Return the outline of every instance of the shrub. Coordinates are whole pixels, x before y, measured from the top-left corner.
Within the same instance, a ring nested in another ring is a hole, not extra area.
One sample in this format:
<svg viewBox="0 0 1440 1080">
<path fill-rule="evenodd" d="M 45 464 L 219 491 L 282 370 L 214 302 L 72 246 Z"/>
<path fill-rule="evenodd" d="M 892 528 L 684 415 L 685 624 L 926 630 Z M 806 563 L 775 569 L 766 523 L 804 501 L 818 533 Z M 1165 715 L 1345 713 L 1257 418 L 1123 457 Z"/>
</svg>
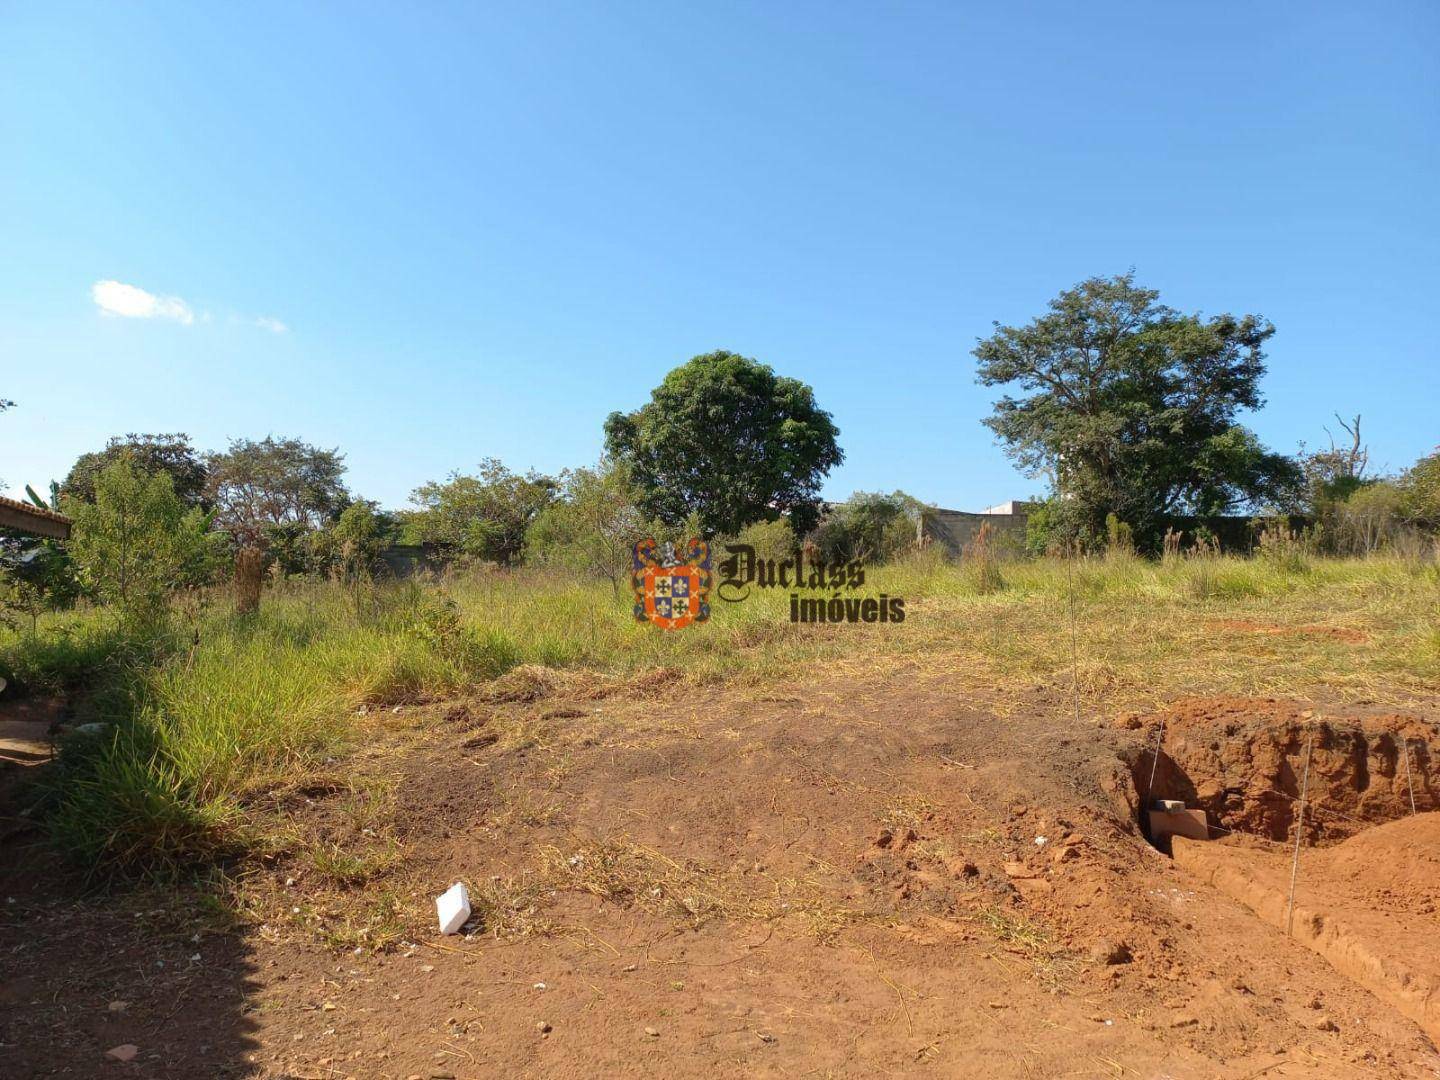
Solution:
<svg viewBox="0 0 1440 1080">
<path fill-rule="evenodd" d="M 820 524 L 809 538 L 821 559 L 844 562 L 857 559 L 872 563 L 880 563 L 892 560 L 912 548 L 916 544 L 917 518 L 924 505 L 900 490 L 890 494 L 857 492 L 847 501 L 830 507 Z"/>
<path fill-rule="evenodd" d="M 638 496 L 632 484 L 627 466 L 604 458 L 595 469 L 578 469 L 561 474 L 562 497 L 544 508 L 525 534 L 525 559 L 529 563 L 575 570 L 609 580 L 615 589 L 630 572 L 633 544 L 647 536 L 661 539 L 665 531 L 658 523 L 647 521 L 637 506 Z"/>
<path fill-rule="evenodd" d="M 412 542 L 433 543 L 450 552 L 501 563 L 517 562 L 524 552 L 528 530 L 555 498 L 559 485 L 554 478 L 531 471 L 523 475 L 512 472 L 495 458 L 482 461 L 478 475 L 452 474 L 444 483 L 430 482 L 415 490 L 411 497 L 418 509 L 407 517 L 406 536 Z"/>
<path fill-rule="evenodd" d="M 792 558 L 797 545 L 796 537 L 788 520 L 782 518 L 773 521 L 757 522 L 745 528 L 734 539 L 734 543 L 748 545 L 754 548 L 758 560 L 780 560 Z"/>
<path fill-rule="evenodd" d="M 95 503 L 70 500 L 65 504 L 75 520 L 70 549 L 85 581 L 104 602 L 116 605 L 124 614 L 149 616 L 160 608 L 168 591 L 182 585 L 203 583 L 213 574 L 218 553 L 217 538 L 207 532 L 207 521 L 202 511 L 187 508 L 174 491 L 168 473 L 145 474 L 127 457 L 123 456 L 103 469 L 95 481 Z"/>
<path fill-rule="evenodd" d="M 1106 516 L 1106 553 L 1108 557 L 1119 558 L 1133 556 L 1136 550 L 1131 526 L 1120 520 L 1113 512 Z"/>
<path fill-rule="evenodd" d="M 1056 495 L 1035 503 L 1027 517 L 1025 547 L 1028 553 L 1035 556 L 1053 555 L 1058 553 L 1087 551 L 1095 546 L 1085 515 L 1079 506 Z"/>
</svg>

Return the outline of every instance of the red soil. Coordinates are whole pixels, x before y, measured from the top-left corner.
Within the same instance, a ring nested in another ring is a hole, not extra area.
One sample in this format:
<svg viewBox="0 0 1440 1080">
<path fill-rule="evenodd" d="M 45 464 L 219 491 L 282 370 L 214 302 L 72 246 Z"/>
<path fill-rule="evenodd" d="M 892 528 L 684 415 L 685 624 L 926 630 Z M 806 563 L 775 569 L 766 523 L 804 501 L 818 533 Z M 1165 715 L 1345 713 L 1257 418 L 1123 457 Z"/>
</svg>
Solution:
<svg viewBox="0 0 1440 1080">
<path fill-rule="evenodd" d="M 1279 840 L 1291 835 L 1305 767 L 1307 742 L 1312 740 L 1306 837 L 1326 843 L 1342 839 L 1370 825 L 1410 814 L 1412 793 L 1418 810 L 1440 809 L 1434 756 L 1440 745 L 1434 724 L 1403 714 L 1311 709 L 1297 702 L 1265 698 L 1216 696 L 1181 699 L 1158 713 L 1126 717 L 1119 726 L 1144 733 L 1132 762 L 1136 786 L 1142 797 L 1150 791 L 1154 749 L 1163 723 L 1164 736 L 1151 794 L 1156 798 L 1183 799 L 1189 807 L 1205 809 L 1211 825 Z M 1408 775 L 1402 748 L 1409 745 Z"/>
<path fill-rule="evenodd" d="M 1422 1025 L 1433 1038 L 1440 1038 L 1440 942 L 1435 933 L 1435 915 L 1440 897 L 1440 813 L 1408 817 L 1367 830 L 1329 849 L 1302 848 L 1298 863 L 1281 845 L 1265 848 L 1176 840 L 1176 860 L 1252 908 L 1260 916 L 1280 928 L 1293 927 L 1296 938 L 1327 958 L 1334 966 Z M 1293 919 L 1289 900 L 1292 870 L 1295 876 Z"/>
<path fill-rule="evenodd" d="M 1352 644 L 1362 644 L 1370 639 L 1365 632 L 1354 628 L 1338 627 L 1316 624 L 1289 626 L 1257 622 L 1250 620 L 1209 620 L 1204 624 L 1210 628 L 1243 632 L 1283 636 L 1295 635 L 1328 638 Z"/>
<path fill-rule="evenodd" d="M 606 695 L 533 673 L 508 680 L 486 699 L 380 715 L 405 731 L 378 730 L 357 764 L 396 781 L 393 811 L 365 825 L 392 839 L 402 858 L 368 883 L 347 886 L 320 872 L 302 848 L 242 867 L 243 918 L 227 925 L 199 893 L 126 889 L 88 894 L 37 845 L 0 862 L 0 1001 L 0 1058 L 5 1076 L 311 1078 L 897 1075 L 1016 1077 L 1434 1077 L 1440 1058 L 1416 1026 L 1147 845 L 1136 831 L 1134 772 L 1146 738 L 1075 721 L 1042 690 L 1003 720 L 975 705 L 965 677 L 905 671 L 883 677 L 819 673 L 778 691 L 701 689 L 666 678 Z M 349 848 L 367 842 L 344 783 L 313 784 L 265 796 L 296 834 Z M 459 878 L 484 900 L 473 937 L 436 937 L 431 898 Z M 342 937 L 390 898 L 410 944 L 378 950 Z M 131 1042 L 141 1049 L 128 1066 L 105 1060 L 106 1049 Z"/>
</svg>

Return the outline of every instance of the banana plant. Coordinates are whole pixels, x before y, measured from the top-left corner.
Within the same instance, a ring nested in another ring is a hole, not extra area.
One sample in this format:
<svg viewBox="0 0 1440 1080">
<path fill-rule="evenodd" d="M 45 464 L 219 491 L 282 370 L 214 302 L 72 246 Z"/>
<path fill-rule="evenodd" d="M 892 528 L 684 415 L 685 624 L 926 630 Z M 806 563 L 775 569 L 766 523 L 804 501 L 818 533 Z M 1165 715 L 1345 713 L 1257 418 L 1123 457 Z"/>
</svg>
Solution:
<svg viewBox="0 0 1440 1080">
<path fill-rule="evenodd" d="M 58 483 L 52 480 L 49 486 L 50 492 L 50 498 L 48 502 L 40 497 L 29 484 L 25 484 L 25 491 L 31 502 L 40 508 L 58 511 L 60 500 L 59 495 L 60 487 Z"/>
</svg>

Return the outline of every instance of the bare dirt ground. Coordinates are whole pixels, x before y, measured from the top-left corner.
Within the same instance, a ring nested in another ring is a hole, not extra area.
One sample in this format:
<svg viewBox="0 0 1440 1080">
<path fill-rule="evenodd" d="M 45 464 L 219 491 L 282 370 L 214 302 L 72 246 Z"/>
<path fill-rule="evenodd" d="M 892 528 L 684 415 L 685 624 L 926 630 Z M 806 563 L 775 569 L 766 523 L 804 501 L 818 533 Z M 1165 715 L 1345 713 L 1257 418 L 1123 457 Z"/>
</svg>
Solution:
<svg viewBox="0 0 1440 1080">
<path fill-rule="evenodd" d="M 1297 862 L 1290 853 L 1254 843 L 1176 841 L 1176 862 L 1235 897 L 1273 925 L 1293 929 L 1294 938 L 1316 951 L 1338 969 L 1418 1023 L 1432 1039 L 1440 1037 L 1440 946 L 1435 937 L 1435 916 L 1440 896 L 1440 814 L 1423 812 L 1363 831 L 1334 847 L 1302 850 Z"/>
<path fill-rule="evenodd" d="M 973 1076 L 1020 1077 L 1436 1077 L 1440 1058 L 1418 1026 L 1146 843 L 1135 824 L 1152 725 L 1071 716 L 1068 702 L 1043 692 L 999 710 L 972 697 L 962 677 L 904 669 L 872 673 L 800 671 L 786 689 L 703 689 L 663 673 L 616 688 L 532 670 L 513 673 L 484 698 L 387 712 L 356 759 L 361 771 L 262 793 L 255 812 L 281 817 L 296 842 L 270 859 L 236 868 L 217 904 L 213 885 L 183 891 L 131 887 L 77 896 L 75 873 L 13 835 L 0 875 L 0 1070 L 7 1077 Z M 436 936 L 431 899 L 455 879 L 468 883 L 478 915 L 467 936 Z M 128 1064 L 105 1057 L 125 1044 L 136 1048 Z"/>
</svg>

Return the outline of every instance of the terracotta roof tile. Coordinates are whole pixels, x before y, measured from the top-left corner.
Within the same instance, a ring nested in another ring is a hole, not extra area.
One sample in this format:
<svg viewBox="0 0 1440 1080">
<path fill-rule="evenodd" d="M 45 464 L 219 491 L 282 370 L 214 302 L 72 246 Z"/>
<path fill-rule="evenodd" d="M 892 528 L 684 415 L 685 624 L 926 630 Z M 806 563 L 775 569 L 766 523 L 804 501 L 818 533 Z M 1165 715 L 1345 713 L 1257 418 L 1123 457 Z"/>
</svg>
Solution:
<svg viewBox="0 0 1440 1080">
<path fill-rule="evenodd" d="M 32 503 L 16 500 L 0 496 L 0 505 L 38 517 L 47 519 L 66 524 L 73 523 L 70 518 L 53 510 L 37 506 Z"/>
</svg>

